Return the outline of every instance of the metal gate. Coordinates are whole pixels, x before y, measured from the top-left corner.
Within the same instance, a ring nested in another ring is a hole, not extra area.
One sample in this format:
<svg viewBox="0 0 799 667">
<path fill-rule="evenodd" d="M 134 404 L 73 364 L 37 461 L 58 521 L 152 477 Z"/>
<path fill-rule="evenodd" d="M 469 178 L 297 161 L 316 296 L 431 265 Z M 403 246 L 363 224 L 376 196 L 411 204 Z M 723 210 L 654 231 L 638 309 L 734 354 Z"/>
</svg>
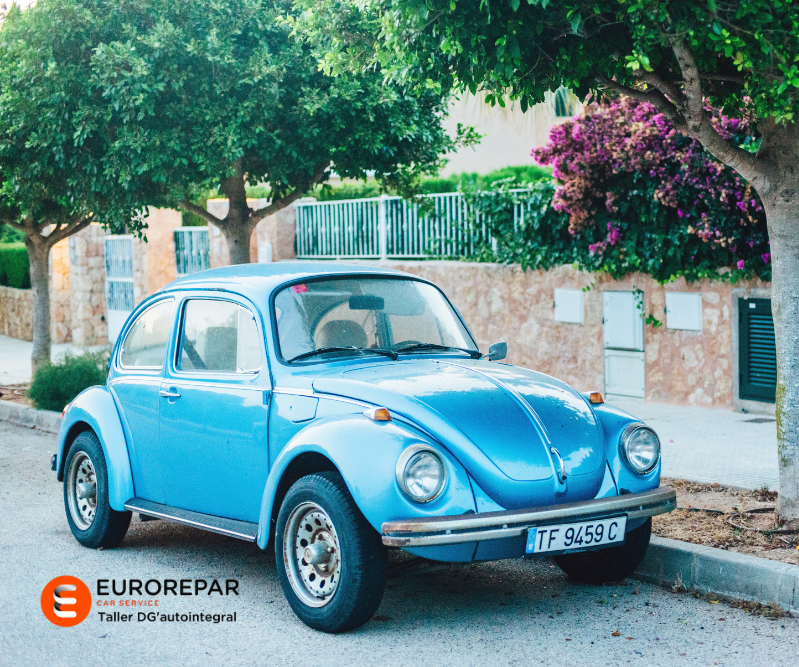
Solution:
<svg viewBox="0 0 799 667">
<path fill-rule="evenodd" d="M 775 335 L 770 299 L 754 298 L 747 299 L 739 298 L 739 394 L 741 399 L 775 402 L 777 374 Z"/>
<path fill-rule="evenodd" d="M 208 227 L 182 227 L 174 230 L 176 269 L 177 278 L 210 268 L 209 259 L 209 242 Z"/>
<path fill-rule="evenodd" d="M 133 264 L 133 245 L 132 236 L 128 235 L 105 236 L 106 289 L 108 337 L 110 342 L 115 342 L 128 316 L 134 308 Z"/>
</svg>

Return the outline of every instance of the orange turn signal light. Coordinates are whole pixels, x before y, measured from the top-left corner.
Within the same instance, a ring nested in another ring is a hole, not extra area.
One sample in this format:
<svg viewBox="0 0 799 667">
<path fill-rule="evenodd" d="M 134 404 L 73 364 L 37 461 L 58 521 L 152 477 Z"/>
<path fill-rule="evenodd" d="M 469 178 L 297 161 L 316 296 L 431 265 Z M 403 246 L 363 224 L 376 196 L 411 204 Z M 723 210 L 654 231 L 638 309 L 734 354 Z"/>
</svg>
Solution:
<svg viewBox="0 0 799 667">
<path fill-rule="evenodd" d="M 591 392 L 589 395 L 589 404 L 603 404 L 604 400 L 602 394 L 599 392 Z"/>
<path fill-rule="evenodd" d="M 391 421 L 392 419 L 389 410 L 383 407 L 373 407 L 365 410 L 363 414 L 368 418 L 374 421 Z"/>
<path fill-rule="evenodd" d="M 70 406 L 71 404 L 71 402 L 64 406 L 62 413 L 62 418 L 64 417 L 65 413 Z"/>
</svg>

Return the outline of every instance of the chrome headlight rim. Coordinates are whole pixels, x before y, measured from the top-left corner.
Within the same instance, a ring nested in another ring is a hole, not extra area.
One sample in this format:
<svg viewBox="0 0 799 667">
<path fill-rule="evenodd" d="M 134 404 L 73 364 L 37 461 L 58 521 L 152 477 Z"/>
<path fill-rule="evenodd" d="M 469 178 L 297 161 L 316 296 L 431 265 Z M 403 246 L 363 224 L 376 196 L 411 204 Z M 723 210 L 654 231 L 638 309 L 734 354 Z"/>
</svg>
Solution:
<svg viewBox="0 0 799 667">
<path fill-rule="evenodd" d="M 638 422 L 634 422 L 625 427 L 620 436 L 619 441 L 619 446 L 620 454 L 627 467 L 636 474 L 643 476 L 653 471 L 657 466 L 660 461 L 661 455 L 661 444 L 657 433 L 650 427 L 645 424 Z M 657 454 L 650 466 L 643 470 L 635 467 L 630 460 L 627 450 L 627 445 L 634 433 L 640 430 L 645 430 L 652 434 L 657 444 Z"/>
<path fill-rule="evenodd" d="M 401 454 L 398 459 L 395 472 L 397 482 L 400 488 L 407 498 L 416 503 L 421 504 L 427 504 L 439 498 L 443 492 L 448 479 L 447 467 L 444 459 L 439 452 L 429 445 L 421 443 L 409 445 Z M 405 477 L 405 472 L 408 466 L 415 457 L 422 453 L 429 454 L 437 460 L 441 469 L 441 477 L 434 493 L 427 497 L 420 497 L 414 494 L 408 489 Z"/>
</svg>

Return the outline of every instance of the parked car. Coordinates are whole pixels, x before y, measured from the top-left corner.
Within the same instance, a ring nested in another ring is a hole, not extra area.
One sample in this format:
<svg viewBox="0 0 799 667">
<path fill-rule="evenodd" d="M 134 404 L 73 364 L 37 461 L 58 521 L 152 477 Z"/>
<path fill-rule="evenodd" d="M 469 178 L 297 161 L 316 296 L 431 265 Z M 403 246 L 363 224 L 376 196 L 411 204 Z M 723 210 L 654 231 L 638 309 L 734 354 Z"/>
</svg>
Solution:
<svg viewBox="0 0 799 667">
<path fill-rule="evenodd" d="M 621 579 L 637 568 L 649 544 L 652 516 L 675 508 L 675 491 L 660 487 L 660 446 L 656 433 L 635 418 L 603 403 L 600 393 L 581 393 L 545 374 L 497 362 L 506 355 L 504 342 L 482 354 L 459 312 L 434 284 L 414 276 L 384 269 L 334 264 L 282 263 L 214 269 L 178 279 L 148 298 L 131 313 L 113 350 L 106 386 L 88 388 L 66 407 L 52 466 L 63 486 L 67 520 L 75 538 L 86 547 L 115 547 L 123 541 L 133 513 L 190 525 L 274 548 L 277 571 L 288 602 L 303 623 L 329 633 L 359 627 L 373 616 L 384 594 L 388 548 L 399 548 L 432 560 L 458 562 L 549 556 L 572 578 L 590 583 Z"/>
</svg>

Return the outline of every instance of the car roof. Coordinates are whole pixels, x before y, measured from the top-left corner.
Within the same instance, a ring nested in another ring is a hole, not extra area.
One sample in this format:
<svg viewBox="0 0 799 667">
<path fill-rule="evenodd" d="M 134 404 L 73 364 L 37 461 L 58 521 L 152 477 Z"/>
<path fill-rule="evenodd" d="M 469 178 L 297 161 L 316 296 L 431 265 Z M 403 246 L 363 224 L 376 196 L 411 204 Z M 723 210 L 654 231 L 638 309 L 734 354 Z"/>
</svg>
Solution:
<svg viewBox="0 0 799 667">
<path fill-rule="evenodd" d="M 269 294 L 275 287 L 294 280 L 306 278 L 340 275 L 359 275 L 370 276 L 381 275 L 417 278 L 417 276 L 387 268 L 360 264 L 351 264 L 327 262 L 295 261 L 256 264 L 245 264 L 216 268 L 192 274 L 178 279 L 161 288 L 158 292 L 164 292 L 185 289 L 228 289 L 236 291 L 258 292 L 262 294 Z"/>
</svg>

